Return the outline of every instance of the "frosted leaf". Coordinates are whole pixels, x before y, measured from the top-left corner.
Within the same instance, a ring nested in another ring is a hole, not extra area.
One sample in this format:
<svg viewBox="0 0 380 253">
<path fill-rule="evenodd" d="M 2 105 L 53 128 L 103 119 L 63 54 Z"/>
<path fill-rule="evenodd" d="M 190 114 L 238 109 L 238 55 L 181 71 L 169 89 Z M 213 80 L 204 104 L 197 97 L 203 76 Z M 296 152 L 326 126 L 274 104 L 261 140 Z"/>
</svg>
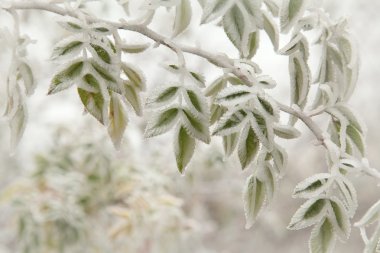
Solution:
<svg viewBox="0 0 380 253">
<path fill-rule="evenodd" d="M 9 123 L 11 135 L 11 150 L 15 150 L 21 139 L 25 130 L 27 121 L 27 110 L 26 106 L 23 103 L 19 105 L 18 104 L 17 109 L 12 117 L 10 118 Z"/>
<path fill-rule="evenodd" d="M 80 20 L 69 16 L 64 16 L 66 17 L 59 19 L 61 20 L 57 22 L 60 26 L 67 30 L 71 32 L 78 33 L 85 31 L 87 29 L 86 25 L 81 22 Z"/>
<path fill-rule="evenodd" d="M 265 31 L 269 37 L 273 45 L 275 51 L 277 51 L 279 46 L 279 32 L 276 24 L 272 16 L 266 12 L 263 12 L 263 26 Z"/>
<path fill-rule="evenodd" d="M 192 157 L 194 153 L 195 146 L 195 142 L 194 138 L 189 135 L 184 127 L 180 126 L 176 132 L 174 140 L 174 148 L 176 159 L 178 169 L 180 173 L 183 173 L 185 168 L 188 164 Z"/>
<path fill-rule="evenodd" d="M 275 80 L 273 80 L 270 76 L 262 75 L 257 77 L 258 86 L 261 88 L 266 89 L 270 89 L 276 87 L 277 84 Z"/>
<path fill-rule="evenodd" d="M 235 150 L 238 144 L 239 138 L 239 133 L 237 132 L 238 133 L 233 133 L 229 135 L 223 136 L 223 146 L 226 158 L 227 157 L 229 157 Z"/>
<path fill-rule="evenodd" d="M 351 226 L 348 213 L 345 208 L 342 202 L 338 199 L 334 197 L 330 199 L 329 212 L 329 216 L 332 222 L 335 231 L 340 240 L 345 241 L 349 238 L 350 233 L 351 229 Z"/>
<path fill-rule="evenodd" d="M 280 8 L 278 5 L 278 3 L 274 0 L 263 0 L 263 1 L 267 8 L 271 13 L 274 17 L 278 17 Z"/>
<path fill-rule="evenodd" d="M 281 7 L 280 14 L 281 31 L 285 33 L 287 33 L 294 25 L 303 15 L 306 8 L 307 1 L 305 0 L 284 0 Z"/>
<path fill-rule="evenodd" d="M 75 60 L 64 65 L 64 66 L 61 71 L 58 72 L 53 78 L 50 85 L 48 93 L 49 95 L 52 94 L 56 93 L 60 91 L 68 88 L 74 84 L 74 83 L 81 75 L 84 64 L 83 59 L 79 58 L 79 59 Z"/>
<path fill-rule="evenodd" d="M 314 198 L 309 200 L 308 200 L 296 211 L 291 220 L 289 226 L 288 224 L 288 229 L 295 230 L 297 230 L 305 228 L 313 225 L 320 221 L 325 215 L 326 214 L 327 206 L 326 200 L 323 198 Z"/>
<path fill-rule="evenodd" d="M 210 0 L 208 1 L 207 1 L 203 9 L 203 13 L 201 21 L 201 23 L 207 23 L 212 21 L 222 16 L 224 16 L 227 11 L 235 4 L 236 0 Z"/>
<path fill-rule="evenodd" d="M 90 47 L 88 47 L 88 48 L 92 54 L 92 55 L 96 61 L 100 61 L 100 63 L 105 62 L 103 63 L 109 64 L 113 63 L 113 58 L 114 56 L 112 50 L 104 45 L 103 45 L 100 43 L 93 42 L 89 43 Z"/>
<path fill-rule="evenodd" d="M 286 167 L 288 158 L 286 150 L 279 146 L 280 145 L 275 144 L 273 149 L 271 152 L 271 154 L 273 161 L 274 166 L 273 166 L 277 171 L 278 174 L 283 175 L 283 171 Z"/>
<path fill-rule="evenodd" d="M 151 44 L 149 43 L 145 43 L 143 44 L 126 44 L 122 45 L 121 50 L 125 53 L 134 54 L 141 53 L 145 51 L 151 47 Z"/>
<path fill-rule="evenodd" d="M 248 120 L 247 117 L 247 113 L 245 110 L 239 109 L 235 109 L 235 110 L 225 113 L 220 120 L 217 125 L 213 132 L 213 135 L 217 135 L 222 136 L 229 135 L 236 132 L 239 132 L 242 126 Z"/>
<path fill-rule="evenodd" d="M 331 180 L 329 180 L 331 176 L 330 174 L 326 173 L 321 173 L 312 176 L 304 180 L 298 184 L 295 188 L 293 192 L 293 197 L 296 198 L 312 198 L 317 197 L 320 195 L 329 188 L 331 184 Z"/>
<path fill-rule="evenodd" d="M 204 92 L 205 96 L 209 97 L 210 96 L 215 96 L 222 90 L 226 87 L 227 83 L 226 79 L 223 75 L 215 80 L 208 86 L 207 87 Z"/>
<path fill-rule="evenodd" d="M 122 138 L 125 130 L 128 123 L 128 118 L 126 109 L 124 104 L 118 94 L 113 93 L 111 96 L 109 112 L 109 120 L 108 133 L 111 138 L 114 145 L 116 149 L 119 149 L 121 144 Z"/>
<path fill-rule="evenodd" d="M 336 180 L 337 185 L 340 192 L 344 201 L 343 203 L 345 206 L 348 212 L 350 218 L 352 218 L 354 215 L 358 206 L 358 200 L 356 191 L 354 186 L 347 178 L 343 176 L 339 176 Z"/>
<path fill-rule="evenodd" d="M 203 119 L 200 119 L 195 116 L 187 109 L 183 109 L 182 114 L 181 112 L 182 125 L 186 130 L 190 136 L 203 142 L 207 144 L 211 141 L 210 140 L 209 126 L 207 121 Z"/>
<path fill-rule="evenodd" d="M 168 86 L 162 87 L 156 90 L 147 100 L 146 104 L 152 107 L 161 106 L 170 104 L 173 100 L 177 98 L 180 86 L 176 85 L 170 85 L 172 86 Z"/>
<path fill-rule="evenodd" d="M 192 10 L 190 0 L 179 0 L 179 4 L 177 4 L 174 24 L 173 31 L 173 37 L 177 36 L 178 35 L 184 31 L 189 25 L 191 21 L 192 14 Z"/>
<path fill-rule="evenodd" d="M 83 40 L 83 35 L 81 34 L 76 34 L 73 36 L 71 36 L 60 41 L 56 44 L 55 44 L 52 55 L 51 54 L 51 59 L 55 60 L 60 59 L 66 59 L 75 55 L 79 54 L 79 53 L 83 48 L 84 43 Z"/>
<path fill-rule="evenodd" d="M 221 119 L 222 116 L 227 112 L 227 108 L 216 104 L 212 104 L 211 106 L 210 113 L 210 125 L 212 125 L 214 124 Z"/>
<path fill-rule="evenodd" d="M 268 151 L 272 151 L 273 149 L 273 139 L 274 135 L 272 126 L 270 126 L 264 117 L 258 113 L 252 112 L 250 115 L 250 123 L 252 128 L 260 141 L 265 147 Z"/>
<path fill-rule="evenodd" d="M 193 114 L 200 118 L 202 118 L 208 120 L 208 117 L 209 111 L 206 99 L 200 90 L 195 87 L 191 87 L 193 88 L 187 88 L 182 90 L 182 93 L 188 107 Z"/>
<path fill-rule="evenodd" d="M 156 113 L 148 122 L 145 131 L 144 135 L 147 139 L 148 138 L 160 135 L 167 132 L 168 131 L 177 123 L 182 110 L 177 108 L 178 107 L 171 107 Z"/>
<path fill-rule="evenodd" d="M 274 134 L 279 137 L 285 139 L 291 139 L 298 138 L 301 134 L 301 132 L 299 130 L 292 126 L 286 125 L 281 125 L 277 123 L 275 124 L 274 125 Z"/>
<path fill-rule="evenodd" d="M 240 85 L 238 86 L 232 86 L 224 89 L 220 92 L 216 98 L 215 103 L 219 104 L 226 107 L 245 103 L 246 102 L 255 97 L 256 97 L 257 90 L 256 89 L 245 86 Z"/>
<path fill-rule="evenodd" d="M 29 96 L 33 94 L 36 87 L 36 82 L 35 82 L 33 73 L 31 68 L 30 65 L 25 62 L 20 62 L 19 66 L 18 67 L 18 71 L 23 81 L 24 86 L 26 95 Z"/>
<path fill-rule="evenodd" d="M 139 91 L 133 86 L 131 85 L 127 82 L 125 82 L 124 87 L 124 92 L 123 94 L 126 99 L 133 108 L 137 116 L 142 116 L 142 106 L 141 99 L 139 95 Z"/>
<path fill-rule="evenodd" d="M 249 229 L 254 223 L 255 222 L 258 215 L 264 204 L 265 198 L 266 197 L 265 192 L 265 185 L 253 175 L 252 175 L 247 179 L 243 194 L 244 203 L 244 207 L 246 220 L 246 229 Z"/>
<path fill-rule="evenodd" d="M 280 111 L 277 104 L 270 96 L 266 94 L 258 93 L 256 98 L 253 100 L 255 104 L 255 108 L 261 112 L 261 114 L 262 114 L 271 119 L 275 121 L 277 121 L 279 118 L 279 113 Z"/>
<path fill-rule="evenodd" d="M 336 234 L 334 233 L 334 229 L 332 224 L 329 218 L 324 218 L 321 222 L 314 227 L 311 233 L 311 236 L 309 241 L 309 245 L 310 253 L 333 253 L 336 241 Z"/>
<path fill-rule="evenodd" d="M 261 9 L 262 4 L 263 0 L 240 0 L 240 4 L 245 8 L 245 11 L 247 11 L 251 17 L 250 18 L 251 22 L 252 22 L 259 28 L 263 28 L 263 15 Z"/>
<path fill-rule="evenodd" d="M 309 49 L 308 42 L 306 38 L 302 33 L 299 33 L 292 37 L 292 38 L 288 44 L 287 44 L 278 51 L 278 54 L 285 55 L 292 55 L 298 52 L 302 53 L 305 59 L 308 59 L 309 55 Z"/>
<path fill-rule="evenodd" d="M 138 89 L 141 91 L 145 91 L 146 89 L 146 81 L 144 76 L 142 72 L 138 68 L 126 63 L 123 63 L 122 65 L 122 69 L 125 74 L 133 85 Z"/>
<path fill-rule="evenodd" d="M 247 124 L 242 131 L 240 136 L 238 148 L 238 153 L 239 159 L 242 169 L 244 169 L 249 166 L 256 156 L 260 148 L 260 143 L 255 133 L 251 127 L 250 124 Z"/>
<path fill-rule="evenodd" d="M 277 187 L 277 178 L 273 166 L 268 162 L 266 160 L 262 166 L 258 166 L 258 178 L 264 183 L 266 191 L 266 196 L 267 204 L 270 205 L 274 197 Z"/>
</svg>

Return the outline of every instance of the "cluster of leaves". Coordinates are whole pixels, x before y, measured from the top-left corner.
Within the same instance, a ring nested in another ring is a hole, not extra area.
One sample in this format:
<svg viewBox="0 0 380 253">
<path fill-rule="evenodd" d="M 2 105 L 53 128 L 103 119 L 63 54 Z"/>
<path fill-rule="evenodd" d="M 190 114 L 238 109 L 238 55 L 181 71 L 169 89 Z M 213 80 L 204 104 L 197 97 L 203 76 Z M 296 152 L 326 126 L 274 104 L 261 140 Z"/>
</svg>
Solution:
<svg viewBox="0 0 380 253">
<path fill-rule="evenodd" d="M 183 200 L 175 196 L 169 189 L 174 183 L 171 177 L 165 175 L 156 168 L 136 167 L 131 158 L 116 159 L 111 155 L 108 149 L 101 145 L 102 141 L 94 142 L 93 138 L 88 142 L 80 141 L 79 143 L 71 132 L 59 131 L 55 134 L 56 140 L 53 146 L 45 153 L 37 154 L 35 161 L 35 167 L 31 173 L 8 183 L 7 187 L 1 192 L 2 210 L 6 206 L 10 207 L 10 212 L 6 214 L 10 222 L 17 221 L 17 229 L 9 240 L 18 242 L 9 248 L 13 251 L 29 253 L 38 252 L 140 252 L 143 248 L 145 252 L 192 252 L 189 246 L 184 246 L 198 242 L 193 235 L 197 232 L 197 222 L 186 215 L 183 210 Z M 3 238 L 2 243 L 12 245 Z"/>
<path fill-rule="evenodd" d="M 57 43 L 53 52 L 52 59 L 60 62 L 64 61 L 63 67 L 58 72 L 52 79 L 48 94 L 53 94 L 68 88 L 75 84 L 77 87 L 79 96 L 87 112 L 97 119 L 100 123 L 108 127 L 108 132 L 116 147 L 120 146 L 122 137 L 128 122 L 128 118 L 126 106 L 129 104 L 134 110 L 137 115 L 142 115 L 142 110 L 140 93 L 145 90 L 145 79 L 139 69 L 127 63 L 121 61 L 122 52 L 128 52 L 129 47 L 121 42 L 115 29 L 107 24 L 99 23 L 87 24 L 78 19 L 71 18 L 68 18 L 58 23 L 64 28 L 73 34 Z"/>
</svg>

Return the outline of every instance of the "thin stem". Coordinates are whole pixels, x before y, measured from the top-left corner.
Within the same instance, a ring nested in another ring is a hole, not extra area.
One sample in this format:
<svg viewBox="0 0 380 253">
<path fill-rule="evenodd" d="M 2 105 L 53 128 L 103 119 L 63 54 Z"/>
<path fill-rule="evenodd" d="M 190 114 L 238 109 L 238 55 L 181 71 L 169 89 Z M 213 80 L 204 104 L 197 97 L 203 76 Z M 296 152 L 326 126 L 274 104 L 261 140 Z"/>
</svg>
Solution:
<svg viewBox="0 0 380 253">
<path fill-rule="evenodd" d="M 217 55 L 205 51 L 198 48 L 181 45 L 172 41 L 168 38 L 157 33 L 143 25 L 129 24 L 125 22 L 111 22 L 99 19 L 87 15 L 86 19 L 90 22 L 105 22 L 119 29 L 121 29 L 136 32 L 145 36 L 158 43 L 167 47 L 175 52 L 181 59 L 182 52 L 196 55 L 205 59 L 211 63 L 221 68 L 230 69 L 232 73 L 248 85 L 252 86 L 253 84 L 249 76 L 233 65 L 233 60 L 221 54 Z M 35 1 L 26 1 L 24 2 L 11 2 L 8 6 L 4 5 L 3 9 L 8 10 L 27 10 L 29 9 L 42 10 L 64 16 L 68 16 L 77 17 L 77 13 L 52 4 Z M 279 106 L 282 111 L 288 113 L 297 117 L 306 124 L 321 144 L 326 147 L 322 131 L 314 121 L 310 117 L 300 110 L 296 110 L 288 106 L 279 103 Z"/>
</svg>

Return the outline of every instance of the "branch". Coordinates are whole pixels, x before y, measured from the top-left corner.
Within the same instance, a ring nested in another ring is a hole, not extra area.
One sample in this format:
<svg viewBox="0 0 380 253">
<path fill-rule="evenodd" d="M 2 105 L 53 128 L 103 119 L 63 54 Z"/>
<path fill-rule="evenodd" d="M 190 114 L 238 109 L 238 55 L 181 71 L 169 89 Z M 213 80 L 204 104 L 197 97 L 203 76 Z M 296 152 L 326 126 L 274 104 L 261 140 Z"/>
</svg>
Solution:
<svg viewBox="0 0 380 253">
<path fill-rule="evenodd" d="M 183 52 L 199 56 L 207 60 L 216 66 L 223 68 L 230 69 L 233 74 L 248 85 L 252 86 L 254 84 L 249 77 L 238 68 L 234 66 L 233 61 L 229 58 L 223 55 L 216 55 L 200 49 L 198 48 L 182 45 L 175 43 L 168 38 L 155 32 L 144 25 L 132 24 L 128 24 L 125 22 L 112 22 L 95 18 L 91 16 L 86 16 L 87 20 L 91 22 L 102 22 L 107 23 L 119 29 L 136 32 L 145 36 L 158 43 L 167 47 L 172 50 L 178 55 Z M 57 14 L 63 16 L 71 16 L 75 18 L 78 17 L 77 13 L 65 9 L 56 5 L 52 5 L 51 3 L 47 3 L 36 1 L 27 1 L 23 2 L 17 2 L 5 3 L 2 8 L 6 10 L 41 10 Z M 326 147 L 322 131 L 316 123 L 310 117 L 300 110 L 296 110 L 278 102 L 281 111 L 282 111 L 295 116 L 301 120 L 312 132 L 320 143 L 321 144 Z"/>
</svg>

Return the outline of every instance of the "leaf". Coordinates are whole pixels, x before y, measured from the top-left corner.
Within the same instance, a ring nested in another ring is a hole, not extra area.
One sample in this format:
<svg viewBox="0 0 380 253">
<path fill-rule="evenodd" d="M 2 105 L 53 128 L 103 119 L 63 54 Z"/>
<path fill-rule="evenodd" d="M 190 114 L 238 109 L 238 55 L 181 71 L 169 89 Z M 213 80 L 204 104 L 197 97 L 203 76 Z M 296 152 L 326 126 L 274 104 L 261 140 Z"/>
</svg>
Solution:
<svg viewBox="0 0 380 253">
<path fill-rule="evenodd" d="M 91 48 L 95 51 L 98 57 L 104 62 L 108 64 L 111 64 L 111 57 L 110 55 L 105 48 L 99 45 L 92 43 L 90 43 Z"/>
<path fill-rule="evenodd" d="M 201 74 L 194 72 L 190 71 L 189 73 L 190 75 L 195 81 L 199 86 L 200 87 L 204 88 L 205 86 L 205 77 Z"/>
<path fill-rule="evenodd" d="M 195 140 L 189 135 L 188 134 L 186 130 L 183 126 L 180 126 L 175 138 L 174 147 L 177 164 L 178 169 L 180 173 L 183 173 L 185 168 L 188 164 L 192 157 L 194 153 L 195 145 Z"/>
<path fill-rule="evenodd" d="M 361 133 L 364 134 L 365 132 L 365 128 L 363 123 L 361 119 L 347 106 L 343 104 L 338 104 L 334 106 L 349 122 L 349 123 Z"/>
<path fill-rule="evenodd" d="M 263 12 L 263 26 L 265 31 L 269 37 L 273 45 L 275 51 L 277 51 L 279 46 L 279 32 L 276 24 L 272 16 L 270 16 L 267 12 Z"/>
<path fill-rule="evenodd" d="M 136 115 L 141 116 L 142 114 L 142 106 L 140 97 L 138 91 L 135 87 L 126 83 L 124 86 L 125 91 L 124 94 L 125 97 L 129 103 L 133 108 L 136 114 Z"/>
<path fill-rule="evenodd" d="M 256 90 L 249 87 L 240 85 L 238 86 L 234 86 L 226 88 L 220 92 L 216 98 L 215 103 L 228 107 L 228 106 L 242 104 L 246 102 L 256 96 Z"/>
<path fill-rule="evenodd" d="M 342 241 L 346 241 L 349 237 L 351 229 L 351 225 L 350 223 L 349 216 L 342 202 L 338 199 L 334 197 L 330 200 L 330 215 L 332 223 L 338 236 Z"/>
<path fill-rule="evenodd" d="M 190 109 L 195 115 L 199 115 L 199 114 L 203 116 L 208 117 L 208 107 L 206 101 L 206 99 L 202 93 L 197 89 L 192 88 L 192 89 L 187 88 L 184 92 L 184 97 Z"/>
<path fill-rule="evenodd" d="M 223 145 L 226 158 L 227 157 L 231 155 L 233 155 L 232 154 L 236 148 L 239 140 L 239 133 L 232 133 L 232 134 L 224 136 L 223 137 Z"/>
<path fill-rule="evenodd" d="M 249 229 L 254 223 L 258 215 L 264 204 L 265 196 L 265 188 L 264 184 L 253 175 L 251 175 L 247 180 L 244 191 L 243 196 L 244 202 L 244 206 L 246 221 L 246 229 Z"/>
<path fill-rule="evenodd" d="M 31 95 L 33 94 L 36 87 L 36 85 L 31 67 L 26 63 L 21 61 L 18 67 L 18 70 L 22 78 L 25 89 L 26 95 L 30 96 Z"/>
<path fill-rule="evenodd" d="M 294 139 L 300 137 L 301 133 L 299 130 L 292 126 L 288 125 L 281 125 L 276 123 L 275 125 L 274 123 L 274 134 L 279 137 L 285 139 Z"/>
<path fill-rule="evenodd" d="M 262 0 L 240 0 L 240 4 L 245 8 L 245 12 L 246 11 L 249 13 L 251 22 L 258 28 L 263 28 L 263 15 L 261 10 Z"/>
<path fill-rule="evenodd" d="M 212 104 L 211 108 L 210 123 L 212 125 L 214 124 L 221 119 L 222 116 L 227 112 L 227 108 L 224 107 L 216 104 Z"/>
<path fill-rule="evenodd" d="M 169 108 L 163 111 L 158 113 L 157 115 L 153 116 L 151 120 L 149 120 L 144 134 L 145 138 L 148 138 L 160 135 L 167 132 L 168 131 L 177 123 L 179 115 L 180 115 L 180 109 L 173 107 L 174 108 Z"/>
<path fill-rule="evenodd" d="M 78 54 L 83 48 L 83 42 L 79 40 L 79 36 L 78 39 L 75 35 L 75 37 L 70 37 L 67 39 L 63 40 L 55 45 L 51 58 L 52 59 L 54 60 L 60 58 L 64 56 L 72 56 Z"/>
<path fill-rule="evenodd" d="M 316 197 L 328 189 L 327 188 L 331 185 L 327 182 L 331 176 L 330 174 L 326 173 L 321 173 L 312 176 L 304 180 L 298 184 L 295 188 L 293 192 L 293 197 L 296 198 L 312 198 Z"/>
<path fill-rule="evenodd" d="M 274 136 L 273 129 L 270 123 L 268 124 L 267 120 L 260 114 L 252 111 L 250 114 L 250 122 L 251 126 L 259 140 L 268 151 L 272 151 L 273 147 L 273 140 Z"/>
<path fill-rule="evenodd" d="M 48 93 L 50 95 L 58 92 L 68 88 L 73 85 L 76 80 L 81 74 L 84 64 L 84 63 L 80 58 L 79 60 L 73 61 L 66 65 L 64 69 L 54 76 L 51 82 Z"/>
<path fill-rule="evenodd" d="M 338 186 L 338 188 L 342 195 L 344 202 L 343 202 L 350 217 L 351 218 L 353 217 L 355 213 L 358 206 L 358 202 L 357 195 L 354 185 L 345 177 L 341 176 L 336 179 L 336 182 Z"/>
<path fill-rule="evenodd" d="M 134 86 L 141 91 L 145 91 L 146 87 L 146 83 L 145 78 L 141 72 L 141 71 L 134 67 L 128 64 L 124 63 L 122 65 L 122 69 L 123 71 Z"/>
<path fill-rule="evenodd" d="M 200 119 L 194 116 L 191 111 L 187 109 L 183 109 L 182 118 L 183 128 L 184 126 L 189 135 L 207 144 L 210 142 L 210 137 L 208 121 L 202 118 Z"/>
<path fill-rule="evenodd" d="M 276 121 L 279 119 L 279 109 L 275 101 L 270 97 L 266 94 L 262 94 L 258 93 L 257 95 L 257 99 L 255 99 L 256 103 L 256 109 L 257 109 L 263 114 L 271 118 Z"/>
<path fill-rule="evenodd" d="M 17 109 L 12 117 L 10 118 L 9 123 L 10 130 L 11 134 L 11 149 L 14 150 L 18 145 L 22 137 L 26 127 L 27 119 L 27 113 L 25 104 L 21 104 L 17 106 Z"/>
<path fill-rule="evenodd" d="M 348 125 L 347 128 L 346 132 L 348 137 L 350 138 L 360 152 L 362 156 L 365 156 L 365 149 L 364 138 L 360 132 L 354 127 L 352 125 Z"/>
<path fill-rule="evenodd" d="M 310 253 L 332 253 L 334 249 L 336 241 L 336 236 L 334 232 L 333 226 L 329 218 L 325 218 L 317 225 L 313 228 L 309 242 Z"/>
<path fill-rule="evenodd" d="M 240 162 L 242 169 L 245 169 L 253 160 L 256 156 L 260 148 L 260 143 L 256 135 L 250 125 L 251 124 L 247 124 L 243 130 L 240 137 L 238 148 L 238 154 Z"/>
<path fill-rule="evenodd" d="M 65 16 L 63 20 L 58 22 L 57 23 L 63 28 L 71 32 L 75 32 L 78 33 L 83 31 L 84 27 L 84 26 L 81 21 L 75 18 L 70 17 L 66 16 Z"/>
<path fill-rule="evenodd" d="M 207 87 L 204 92 L 205 96 L 209 97 L 210 96 L 215 96 L 222 90 L 226 87 L 227 83 L 227 82 L 224 76 L 221 76 L 215 80 L 208 86 Z"/>
<path fill-rule="evenodd" d="M 244 58 L 250 59 L 255 55 L 259 47 L 260 39 L 260 35 L 259 31 L 255 31 L 257 32 L 254 32 L 249 35 L 248 44 L 248 55 Z M 243 59 L 244 55 L 244 54 L 242 54 L 241 56 Z"/>
<path fill-rule="evenodd" d="M 275 170 L 269 162 L 264 162 L 264 166 L 260 167 L 261 171 L 261 172 L 258 177 L 264 184 L 265 186 L 267 199 L 267 203 L 268 205 L 271 204 L 272 200 L 273 200 L 277 185 L 277 180 L 276 175 L 273 170 Z"/>
<path fill-rule="evenodd" d="M 302 16 L 305 10 L 306 6 L 306 0 L 284 0 L 281 7 L 280 14 L 281 31 L 285 33 L 287 33 L 293 26 Z"/>
<path fill-rule="evenodd" d="M 213 135 L 217 135 L 222 136 L 229 135 L 231 134 L 239 131 L 243 122 L 245 122 L 247 117 L 247 112 L 241 109 L 240 110 L 236 110 L 228 112 L 222 116 L 221 120 L 218 123 L 214 131 L 213 130 Z"/>
<path fill-rule="evenodd" d="M 279 13 L 279 9 L 280 9 L 276 1 L 272 0 L 265 0 L 263 1 L 265 5 L 266 5 L 268 10 L 271 12 L 274 17 L 278 17 Z"/>
<path fill-rule="evenodd" d="M 122 101 L 118 96 L 117 94 L 113 93 L 111 96 L 110 106 L 109 113 L 109 120 L 110 122 L 108 128 L 108 133 L 111 138 L 114 145 L 116 149 L 119 149 L 121 144 L 122 138 L 125 130 L 128 123 L 128 119 L 127 112 L 125 106 Z"/>
<path fill-rule="evenodd" d="M 189 25 L 191 21 L 192 11 L 191 4 L 189 0 L 179 0 L 179 4 L 176 7 L 176 11 L 174 24 L 173 31 L 173 37 L 177 36 L 178 35 L 184 31 Z"/>
<path fill-rule="evenodd" d="M 241 9 L 236 5 L 229 10 L 223 18 L 223 24 L 224 30 L 228 37 L 234 45 L 239 51 L 242 56 L 248 58 L 252 50 L 252 46 L 251 46 L 253 38 L 251 34 L 254 30 L 251 24 L 248 20 L 249 19 L 245 13 L 241 11 Z"/>
<path fill-rule="evenodd" d="M 280 145 L 275 144 L 273 150 L 271 151 L 271 155 L 273 159 L 274 168 L 276 169 L 279 174 L 282 174 L 282 172 L 285 168 L 287 165 L 287 159 L 288 159 L 287 155 L 286 150 L 279 146 Z"/>
<path fill-rule="evenodd" d="M 100 91 L 100 85 L 97 79 L 91 74 L 88 74 L 83 77 L 83 81 L 97 90 L 99 91 L 95 92 L 89 92 L 83 89 L 79 88 L 78 89 L 78 93 L 83 104 L 87 111 L 94 117 L 102 124 L 106 124 L 107 114 L 107 109 L 106 102 L 101 92 Z"/>
<path fill-rule="evenodd" d="M 201 20 L 202 24 L 210 22 L 222 16 L 224 16 L 227 11 L 235 4 L 235 0 L 223 0 L 225 1 L 217 0 L 208 0 L 205 5 L 203 9 L 203 14 Z"/>
<path fill-rule="evenodd" d="M 143 44 L 133 44 L 123 45 L 121 48 L 121 50 L 125 53 L 134 54 L 141 53 L 145 51 L 149 48 L 150 48 L 151 44 L 149 43 L 145 43 Z"/>
<path fill-rule="evenodd" d="M 171 86 L 163 88 L 162 88 L 155 93 L 152 97 L 147 100 L 147 104 L 153 106 L 161 106 L 167 104 L 168 104 L 176 98 L 178 94 L 179 88 L 179 86 Z"/>
<path fill-rule="evenodd" d="M 117 82 L 112 73 L 107 69 L 103 67 L 94 61 L 91 61 L 91 65 L 98 75 L 103 79 L 109 83 L 117 83 Z"/>
<path fill-rule="evenodd" d="M 320 221 L 325 214 L 326 212 L 326 200 L 322 198 L 314 198 L 307 201 L 296 211 L 291 220 L 289 226 L 288 224 L 288 229 L 293 230 L 297 230 L 305 228 L 311 226 Z"/>
</svg>

